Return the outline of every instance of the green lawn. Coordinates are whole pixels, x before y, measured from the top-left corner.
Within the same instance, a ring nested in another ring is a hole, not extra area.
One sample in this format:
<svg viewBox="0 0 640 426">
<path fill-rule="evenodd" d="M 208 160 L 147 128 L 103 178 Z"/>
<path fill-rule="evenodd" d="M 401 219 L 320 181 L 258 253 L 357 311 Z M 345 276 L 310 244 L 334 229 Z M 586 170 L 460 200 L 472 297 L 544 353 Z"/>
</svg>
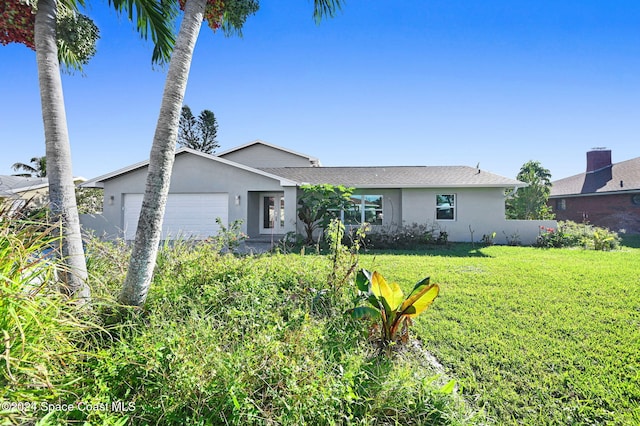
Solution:
<svg viewBox="0 0 640 426">
<path fill-rule="evenodd" d="M 417 320 L 414 330 L 428 348 L 445 366 L 449 374 L 458 379 L 467 400 L 484 409 L 489 418 L 500 424 L 640 424 L 640 268 L 640 250 L 627 248 L 612 252 L 599 252 L 576 249 L 544 249 L 496 246 L 477 249 L 460 246 L 454 249 L 422 255 L 403 255 L 383 254 L 363 256 L 360 264 L 369 269 L 377 269 L 390 279 L 398 280 L 406 288 L 423 276 L 430 275 L 433 282 L 441 283 L 441 294 L 430 310 Z"/>
</svg>

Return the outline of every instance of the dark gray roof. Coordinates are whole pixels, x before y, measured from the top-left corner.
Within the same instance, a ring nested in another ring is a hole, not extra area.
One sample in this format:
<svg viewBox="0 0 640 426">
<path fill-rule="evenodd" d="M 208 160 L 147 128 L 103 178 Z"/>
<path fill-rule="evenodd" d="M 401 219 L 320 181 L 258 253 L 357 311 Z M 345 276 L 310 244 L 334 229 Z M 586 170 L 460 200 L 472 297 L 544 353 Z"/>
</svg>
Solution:
<svg viewBox="0 0 640 426">
<path fill-rule="evenodd" d="M 615 192 L 640 190 L 640 156 L 633 159 L 617 163 L 594 172 L 588 173 L 583 173 L 552 182 L 551 197 L 555 197 L 575 195 L 610 193 Z"/>
<path fill-rule="evenodd" d="M 283 177 L 301 184 L 327 184 L 361 188 L 366 187 L 374 188 L 421 187 L 503 187 L 526 186 L 521 182 L 474 168 L 465 166 L 392 166 L 388 167 L 301 167 L 265 168 L 260 170 Z"/>
</svg>

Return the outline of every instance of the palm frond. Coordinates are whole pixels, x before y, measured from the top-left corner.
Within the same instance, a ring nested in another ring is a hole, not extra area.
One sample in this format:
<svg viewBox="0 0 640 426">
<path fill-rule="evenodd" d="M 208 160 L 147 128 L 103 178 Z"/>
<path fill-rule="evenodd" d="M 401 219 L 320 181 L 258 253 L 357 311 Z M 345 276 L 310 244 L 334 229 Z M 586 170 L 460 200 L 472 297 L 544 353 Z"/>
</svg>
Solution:
<svg viewBox="0 0 640 426">
<path fill-rule="evenodd" d="M 156 63 L 161 64 L 169 62 L 175 41 L 174 23 L 178 13 L 177 2 L 169 0 L 108 0 L 109 4 L 113 6 L 118 13 L 126 13 L 129 20 L 135 24 L 137 30 L 143 39 L 148 39 L 150 37 L 154 44 L 152 56 L 152 63 Z"/>
<path fill-rule="evenodd" d="M 227 37 L 235 35 L 242 37 L 242 29 L 248 17 L 256 13 L 259 8 L 259 0 L 231 0 L 224 3 L 224 11 L 220 25 L 223 32 Z"/>
<path fill-rule="evenodd" d="M 314 10 L 313 15 L 316 22 L 318 23 L 324 18 L 334 18 L 337 12 L 342 9 L 343 0 L 314 0 Z"/>
</svg>

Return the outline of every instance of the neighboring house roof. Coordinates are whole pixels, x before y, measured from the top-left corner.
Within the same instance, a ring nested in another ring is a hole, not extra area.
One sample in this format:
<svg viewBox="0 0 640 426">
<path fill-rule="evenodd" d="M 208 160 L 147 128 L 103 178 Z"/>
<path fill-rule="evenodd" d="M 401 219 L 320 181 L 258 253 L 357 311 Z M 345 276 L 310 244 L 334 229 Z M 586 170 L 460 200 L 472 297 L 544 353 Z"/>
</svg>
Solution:
<svg viewBox="0 0 640 426">
<path fill-rule="evenodd" d="M 261 140 L 256 140 L 240 146 L 215 154 L 219 157 L 224 157 L 229 154 L 251 147 L 255 145 L 264 145 L 264 146 L 292 154 L 309 160 L 310 164 L 316 166 L 320 166 L 320 160 L 316 157 L 311 156 L 288 149 L 277 145 L 271 144 Z"/>
<path fill-rule="evenodd" d="M 634 191 L 640 190 L 640 157 L 636 158 L 614 164 L 592 172 L 579 174 L 552 182 L 550 197 L 554 198 L 568 196 L 591 195 L 596 195 Z"/>
<path fill-rule="evenodd" d="M 295 186 L 296 183 L 280 176 L 274 175 L 267 172 L 237 163 L 221 158 L 216 155 L 212 155 L 188 148 L 182 147 L 176 151 L 175 156 L 188 154 L 195 155 L 205 158 L 214 162 L 218 162 L 225 164 L 260 175 L 281 181 L 280 182 L 282 186 Z M 100 188 L 104 186 L 104 181 L 118 177 L 125 174 L 148 166 L 150 160 L 146 160 L 115 171 L 86 181 L 79 186 L 84 187 L 98 187 Z"/>
<path fill-rule="evenodd" d="M 261 169 L 269 173 L 287 178 L 300 184 L 322 184 L 341 185 L 349 187 L 368 188 L 415 187 L 423 188 L 434 187 L 525 187 L 525 183 L 512 179 L 507 178 L 474 168 L 465 166 L 392 166 L 388 167 L 301 167 L 267 168 Z"/>
<path fill-rule="evenodd" d="M 16 176 L 0 175 L 0 197 L 6 197 L 6 198 L 14 196 L 22 192 L 34 190 L 47 187 L 48 186 L 48 182 L 47 178 L 31 178 Z"/>
<path fill-rule="evenodd" d="M 47 177 L 42 177 L 34 178 L 9 175 L 0 175 L 0 198 L 18 198 L 25 195 L 22 193 L 28 193 L 31 191 L 35 191 L 43 189 L 48 189 L 49 183 Z M 74 177 L 73 180 L 76 185 L 87 180 L 83 177 Z"/>
</svg>

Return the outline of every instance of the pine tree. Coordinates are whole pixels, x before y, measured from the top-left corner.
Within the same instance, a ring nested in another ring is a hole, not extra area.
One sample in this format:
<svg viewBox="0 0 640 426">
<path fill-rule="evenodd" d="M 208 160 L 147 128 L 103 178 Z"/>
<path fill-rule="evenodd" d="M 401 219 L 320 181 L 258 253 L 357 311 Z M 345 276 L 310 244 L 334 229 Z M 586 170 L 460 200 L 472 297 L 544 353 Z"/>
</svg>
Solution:
<svg viewBox="0 0 640 426">
<path fill-rule="evenodd" d="M 190 108 L 186 104 L 182 108 L 179 126 L 178 141 L 179 145 L 207 153 L 212 155 L 219 146 L 216 140 L 218 127 L 217 121 L 213 112 L 205 109 L 201 112 L 197 118 L 193 114 Z"/>
</svg>

